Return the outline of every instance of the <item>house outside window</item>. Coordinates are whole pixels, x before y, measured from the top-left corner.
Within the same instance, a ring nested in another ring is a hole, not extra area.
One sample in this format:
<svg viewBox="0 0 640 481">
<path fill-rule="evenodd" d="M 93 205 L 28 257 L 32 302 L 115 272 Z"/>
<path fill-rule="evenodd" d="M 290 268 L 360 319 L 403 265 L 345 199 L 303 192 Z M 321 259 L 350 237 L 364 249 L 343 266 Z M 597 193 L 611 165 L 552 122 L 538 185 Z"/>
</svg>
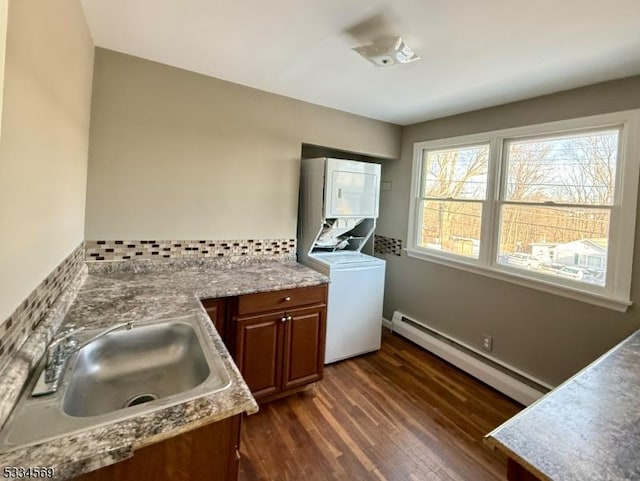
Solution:
<svg viewBox="0 0 640 481">
<path fill-rule="evenodd" d="M 494 277 L 619 310 L 625 310 L 629 303 L 640 155 L 640 110 L 617 113 L 419 143 L 414 144 L 414 155 L 407 255 Z"/>
</svg>

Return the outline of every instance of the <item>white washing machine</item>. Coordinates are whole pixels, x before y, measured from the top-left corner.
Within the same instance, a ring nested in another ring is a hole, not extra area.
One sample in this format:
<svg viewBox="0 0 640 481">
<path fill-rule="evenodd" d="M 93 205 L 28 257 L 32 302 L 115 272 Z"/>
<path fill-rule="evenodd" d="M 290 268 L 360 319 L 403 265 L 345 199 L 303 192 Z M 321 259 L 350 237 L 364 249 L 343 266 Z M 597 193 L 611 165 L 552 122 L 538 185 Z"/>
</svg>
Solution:
<svg viewBox="0 0 640 481">
<path fill-rule="evenodd" d="M 330 280 L 328 297 L 325 364 L 381 349 L 382 313 L 386 262 L 381 259 L 357 252 L 334 252 L 336 253 L 312 254 L 308 259 L 316 269 L 328 276 Z"/>
</svg>

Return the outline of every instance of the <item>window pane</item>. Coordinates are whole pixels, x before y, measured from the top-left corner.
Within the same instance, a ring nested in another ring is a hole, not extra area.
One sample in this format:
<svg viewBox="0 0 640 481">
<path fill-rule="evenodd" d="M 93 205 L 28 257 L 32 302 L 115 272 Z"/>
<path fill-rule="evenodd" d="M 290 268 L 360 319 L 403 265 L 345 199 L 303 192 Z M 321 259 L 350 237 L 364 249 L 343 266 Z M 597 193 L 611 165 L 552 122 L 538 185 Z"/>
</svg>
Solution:
<svg viewBox="0 0 640 481">
<path fill-rule="evenodd" d="M 506 191 L 505 195 L 507 200 L 529 202 L 548 202 L 594 205 L 612 205 L 614 197 L 616 164 L 618 157 L 618 130 L 584 133 L 578 135 L 539 139 L 512 141 L 507 143 L 508 162 Z"/>
<path fill-rule="evenodd" d="M 419 242 L 421 247 L 437 250 L 473 258 L 478 258 L 480 245 L 480 236 L 482 209 L 482 204 L 477 202 L 422 201 L 422 227 Z"/>
<path fill-rule="evenodd" d="M 606 271 L 610 213 L 609 209 L 564 208 L 550 207 L 532 207 L 507 205 L 502 207 L 500 241 L 498 260 L 499 264 L 540 272 L 551 276 L 604 286 L 606 278 Z"/>
<path fill-rule="evenodd" d="M 424 163 L 423 174 L 423 196 L 428 197 L 482 200 L 486 197 L 486 189 L 489 153 L 489 145 L 480 145 L 441 150 L 425 151 L 423 159 Z"/>
</svg>

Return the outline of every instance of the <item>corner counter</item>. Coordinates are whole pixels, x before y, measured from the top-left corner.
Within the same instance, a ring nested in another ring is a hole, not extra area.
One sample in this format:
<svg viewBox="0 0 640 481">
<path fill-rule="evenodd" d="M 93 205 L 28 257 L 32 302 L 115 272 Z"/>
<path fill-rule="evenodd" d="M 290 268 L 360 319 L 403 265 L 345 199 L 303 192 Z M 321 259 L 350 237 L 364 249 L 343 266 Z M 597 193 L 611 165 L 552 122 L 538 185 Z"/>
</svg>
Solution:
<svg viewBox="0 0 640 481">
<path fill-rule="evenodd" d="M 625 340 L 551 392 L 487 435 L 484 442 L 507 455 L 509 459 L 508 476 L 509 481 L 535 479 L 561 481 L 640 481 L 640 330 Z"/>
<path fill-rule="evenodd" d="M 47 466 L 55 470 L 55 480 L 68 479 L 131 458 L 136 450 L 238 414 L 257 412 L 257 404 L 200 300 L 221 297 L 323 284 L 328 282 L 328 278 L 295 262 L 267 261 L 246 262 L 178 261 L 149 261 L 96 263 L 85 268 L 72 293 L 61 296 L 68 306 L 58 309 L 57 321 L 45 321 L 28 339 L 15 361 L 4 370 L 0 379 L 0 426 L 4 423 L 27 379 L 30 366 L 34 366 L 59 325 L 71 324 L 88 328 L 104 328 L 121 322 L 179 317 L 190 314 L 197 316 L 209 335 L 232 381 L 228 389 L 120 421 L 101 425 L 0 454 L 0 466 Z"/>
</svg>

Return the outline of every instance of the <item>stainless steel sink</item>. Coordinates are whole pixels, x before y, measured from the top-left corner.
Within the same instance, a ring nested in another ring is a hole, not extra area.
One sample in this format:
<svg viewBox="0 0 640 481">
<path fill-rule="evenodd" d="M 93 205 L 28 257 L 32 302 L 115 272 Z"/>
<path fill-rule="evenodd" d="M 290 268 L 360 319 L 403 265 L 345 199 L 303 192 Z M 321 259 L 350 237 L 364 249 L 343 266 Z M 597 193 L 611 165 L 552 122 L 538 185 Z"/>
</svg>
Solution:
<svg viewBox="0 0 640 481">
<path fill-rule="evenodd" d="M 116 331 L 89 344 L 79 352 L 63 402 L 64 412 L 69 415 L 82 417 L 95 416 L 166 397 L 190 390 L 205 381 L 211 371 L 195 331 L 190 325 L 175 321 L 145 326 L 127 331 Z"/>
<path fill-rule="evenodd" d="M 186 317 L 157 321 L 139 322 L 130 330 L 112 332 L 88 344 L 71 358 L 57 392 L 50 395 L 36 398 L 30 396 L 37 371 L 0 434 L 0 452 L 5 452 L 90 428 L 144 414 L 227 388 L 231 383 L 223 363 L 196 314 Z M 102 330 L 83 331 L 83 338 L 90 339 Z"/>
</svg>

